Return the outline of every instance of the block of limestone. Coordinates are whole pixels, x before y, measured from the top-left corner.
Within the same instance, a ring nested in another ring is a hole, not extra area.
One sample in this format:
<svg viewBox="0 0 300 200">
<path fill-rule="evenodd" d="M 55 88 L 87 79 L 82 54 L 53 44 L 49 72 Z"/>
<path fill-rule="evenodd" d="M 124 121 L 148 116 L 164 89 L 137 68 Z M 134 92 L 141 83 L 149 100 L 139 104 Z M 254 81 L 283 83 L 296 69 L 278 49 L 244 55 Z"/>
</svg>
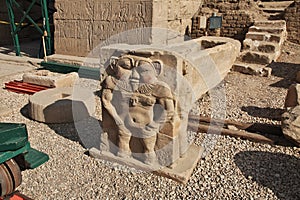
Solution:
<svg viewBox="0 0 300 200">
<path fill-rule="evenodd" d="M 23 76 L 23 82 L 50 87 L 72 87 L 77 79 L 79 78 L 78 73 L 74 72 L 67 74 L 63 74 L 51 72 L 47 70 L 40 70 L 38 71 L 26 73 Z"/>
<path fill-rule="evenodd" d="M 33 119 L 40 122 L 49 123 L 67 123 L 82 120 L 91 116 L 92 116 L 95 111 L 95 107 L 94 103 L 95 99 L 94 94 L 88 90 L 84 89 L 78 88 L 77 87 L 75 92 L 73 87 L 69 87 L 65 88 L 55 88 L 42 91 L 36 93 L 29 98 L 29 116 Z"/>
<path fill-rule="evenodd" d="M 187 131 L 188 115 L 195 101 L 210 89 L 218 85 L 227 74 L 239 52 L 240 45 L 235 41 L 229 39 L 209 38 L 176 44 L 172 46 L 161 47 L 160 49 L 150 46 L 117 45 L 104 48 L 102 52 L 108 54 L 115 51 L 115 56 L 111 56 L 109 64 L 106 69 L 106 76 L 102 84 L 101 98 L 102 102 L 102 128 L 100 148 L 93 148 L 89 151 L 91 156 L 119 163 L 136 168 L 151 171 L 163 176 L 171 178 L 182 183 L 187 183 L 203 152 L 203 148 L 189 143 Z"/>
</svg>

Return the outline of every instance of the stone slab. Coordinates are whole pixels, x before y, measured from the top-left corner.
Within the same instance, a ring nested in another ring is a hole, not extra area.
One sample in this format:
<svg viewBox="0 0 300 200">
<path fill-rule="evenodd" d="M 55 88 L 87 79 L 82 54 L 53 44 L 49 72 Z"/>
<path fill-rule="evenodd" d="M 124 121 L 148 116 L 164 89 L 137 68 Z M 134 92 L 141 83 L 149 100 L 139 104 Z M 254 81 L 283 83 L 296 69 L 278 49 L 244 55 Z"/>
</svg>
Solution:
<svg viewBox="0 0 300 200">
<path fill-rule="evenodd" d="M 271 68 L 267 67 L 266 66 L 266 65 L 251 64 L 245 63 L 238 63 L 238 62 L 234 64 L 232 68 L 232 71 L 234 71 L 246 74 L 258 76 L 267 77 L 271 76 L 272 70 Z"/>
<path fill-rule="evenodd" d="M 270 27 L 282 27 L 282 28 L 286 26 L 286 24 L 285 20 L 268 20 L 266 21 L 255 21 L 255 25 L 254 23 L 255 26 Z"/>
<path fill-rule="evenodd" d="M 40 122 L 49 123 L 67 123 L 75 121 L 79 121 L 88 117 L 92 115 L 95 111 L 95 107 L 94 103 L 95 99 L 93 92 L 86 89 L 76 88 L 76 92 L 71 86 L 66 88 L 56 88 L 42 91 L 35 94 L 29 98 L 29 116 L 33 119 Z"/>
<path fill-rule="evenodd" d="M 298 106 L 288 109 L 282 116 L 282 128 L 284 136 L 291 141 L 296 145 L 299 147 L 300 147 L 300 107 L 298 104 Z"/>
<path fill-rule="evenodd" d="M 280 34 L 284 31 L 286 31 L 285 27 L 264 27 L 252 26 L 249 28 L 249 32 L 265 32 L 273 34 Z"/>
<path fill-rule="evenodd" d="M 300 84 L 294 84 L 289 87 L 287 95 L 285 101 L 285 106 L 284 104 L 285 108 L 297 107 L 296 106 L 300 105 Z"/>
<path fill-rule="evenodd" d="M 248 63 L 255 64 L 259 64 L 264 65 L 272 63 L 275 57 L 275 54 L 266 53 L 251 51 L 247 51 L 243 52 L 241 56 L 240 55 L 241 61 Z"/>
<path fill-rule="evenodd" d="M 257 41 L 249 39 L 245 39 L 243 42 L 243 44 L 244 50 L 248 50 L 261 52 L 266 53 L 276 53 L 280 51 L 280 49 L 279 44 L 271 42 L 259 41 Z"/>
<path fill-rule="evenodd" d="M 151 165 L 147 165 L 142 162 L 132 158 L 122 158 L 108 152 L 99 151 L 99 150 L 95 148 L 91 148 L 89 151 L 90 156 L 96 158 L 118 163 L 124 165 L 140 170 L 151 172 L 155 174 L 169 178 L 181 183 L 186 184 L 191 176 L 193 171 L 201 157 L 203 153 L 203 148 L 195 145 L 191 145 L 183 157 L 180 158 L 173 163 L 171 167 L 166 167 L 157 165 L 155 166 Z"/>
<path fill-rule="evenodd" d="M 79 78 L 78 73 L 74 72 L 67 74 L 62 74 L 51 72 L 47 70 L 41 70 L 30 73 L 25 73 L 23 76 L 23 82 L 28 83 L 44 86 L 49 87 L 72 87 L 78 78 Z"/>
<path fill-rule="evenodd" d="M 278 34 L 272 34 L 264 32 L 248 32 L 246 35 L 246 39 L 249 39 L 262 41 L 277 42 L 277 43 L 281 42 L 282 39 L 283 41 L 283 36 L 282 36 Z"/>
<path fill-rule="evenodd" d="M 85 57 L 74 56 L 58 54 L 54 54 L 47 57 L 48 61 L 52 61 L 61 63 L 74 65 L 77 66 L 97 67 L 99 67 L 99 58 Z"/>
</svg>

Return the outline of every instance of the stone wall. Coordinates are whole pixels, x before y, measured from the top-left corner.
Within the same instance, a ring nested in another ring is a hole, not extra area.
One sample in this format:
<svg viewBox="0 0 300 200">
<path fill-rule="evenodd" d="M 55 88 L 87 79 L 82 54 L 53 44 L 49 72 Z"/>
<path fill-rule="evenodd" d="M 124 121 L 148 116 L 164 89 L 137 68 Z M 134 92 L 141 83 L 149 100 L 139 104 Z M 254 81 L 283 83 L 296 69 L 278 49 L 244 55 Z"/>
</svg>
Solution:
<svg viewBox="0 0 300 200">
<path fill-rule="evenodd" d="M 294 42 L 300 44 L 300 0 L 295 0 L 295 2 L 289 6 L 286 10 L 285 15 L 285 19 L 287 23 L 288 39 L 289 41 Z"/>
<path fill-rule="evenodd" d="M 13 43 L 11 33 L 11 28 L 9 23 L 8 12 L 5 0 L 0 0 L 0 45 L 13 45 Z M 20 42 L 24 42 L 29 41 L 40 38 L 40 35 L 34 27 L 31 26 L 24 29 L 20 32 L 19 37 Z M 31 12 L 30 16 L 34 19 L 39 18 L 41 15 L 41 8 L 38 6 L 34 6 Z M 16 8 L 15 10 L 15 22 L 19 22 L 22 16 L 22 15 Z M 18 1 L 19 4 L 25 9 L 27 8 L 30 3 L 25 1 Z"/>
<path fill-rule="evenodd" d="M 93 49 L 110 37 L 128 30 L 147 27 L 156 27 L 175 30 L 178 36 L 183 36 L 187 27 L 191 27 L 191 18 L 197 11 L 200 5 L 201 0 L 167 0 L 101 0 L 75 0 L 71 2 L 66 0 L 56 0 L 55 5 L 57 11 L 54 16 L 55 34 L 54 32 L 55 54 L 63 54 L 81 56 L 85 56 Z M 166 42 L 167 38 L 172 38 L 174 34 L 168 32 L 160 33 L 155 33 L 150 29 L 140 33 L 140 38 L 133 38 L 135 42 L 140 43 Z"/>
<path fill-rule="evenodd" d="M 206 35 L 216 35 L 233 38 L 242 41 L 247 33 L 248 29 L 254 22 L 253 12 L 249 11 L 254 5 L 252 0 L 246 0 L 242 1 L 234 0 L 205 0 L 197 15 L 193 16 L 192 38 L 200 37 Z M 208 29 L 209 19 L 215 12 L 218 16 L 222 16 L 222 28 L 218 30 L 219 29 Z M 207 20 L 207 28 L 200 28 L 201 16 L 204 16 Z"/>
</svg>

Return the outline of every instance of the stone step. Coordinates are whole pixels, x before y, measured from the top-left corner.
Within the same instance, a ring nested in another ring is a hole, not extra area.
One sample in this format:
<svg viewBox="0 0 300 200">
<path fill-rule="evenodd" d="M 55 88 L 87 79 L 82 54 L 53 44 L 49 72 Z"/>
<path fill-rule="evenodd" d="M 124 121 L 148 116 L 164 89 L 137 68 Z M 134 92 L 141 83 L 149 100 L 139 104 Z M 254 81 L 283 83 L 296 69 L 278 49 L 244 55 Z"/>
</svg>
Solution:
<svg viewBox="0 0 300 200">
<path fill-rule="evenodd" d="M 235 62 L 231 70 L 234 71 L 239 72 L 245 74 L 253 75 L 258 76 L 267 77 L 271 76 L 272 70 L 271 68 L 267 67 L 267 65 L 252 64 L 239 62 Z"/>
<path fill-rule="evenodd" d="M 286 32 L 286 28 L 285 26 L 283 27 L 270 27 L 256 26 L 252 26 L 250 27 L 248 32 L 265 32 L 273 34 L 280 34 L 284 32 L 285 30 Z"/>
<path fill-rule="evenodd" d="M 270 42 L 260 41 L 249 39 L 245 39 L 243 42 L 243 49 L 246 50 L 256 51 L 266 53 L 276 53 L 280 51 L 280 45 L 278 43 Z"/>
<path fill-rule="evenodd" d="M 285 8 L 264 8 L 260 10 L 264 11 L 262 12 L 271 13 L 283 13 L 285 10 Z"/>
<path fill-rule="evenodd" d="M 255 64 L 259 64 L 264 65 L 272 63 L 275 59 L 275 56 L 277 56 L 273 53 L 266 53 L 251 51 L 244 51 L 240 56 L 238 60 L 239 60 L 246 63 Z"/>
<path fill-rule="evenodd" d="M 281 44 L 284 39 L 284 35 L 282 34 L 272 34 L 265 32 L 248 32 L 246 35 L 246 39 L 256 40 L 260 41 L 273 42 L 279 43 Z"/>
<path fill-rule="evenodd" d="M 261 27 L 268 27 L 285 28 L 286 26 L 286 22 L 283 20 L 266 20 L 262 21 L 256 21 L 254 22 L 254 26 Z"/>
<path fill-rule="evenodd" d="M 257 5 L 261 8 L 279 8 L 283 9 L 286 8 L 294 2 L 295 1 L 273 1 L 271 2 L 261 2 Z"/>
</svg>

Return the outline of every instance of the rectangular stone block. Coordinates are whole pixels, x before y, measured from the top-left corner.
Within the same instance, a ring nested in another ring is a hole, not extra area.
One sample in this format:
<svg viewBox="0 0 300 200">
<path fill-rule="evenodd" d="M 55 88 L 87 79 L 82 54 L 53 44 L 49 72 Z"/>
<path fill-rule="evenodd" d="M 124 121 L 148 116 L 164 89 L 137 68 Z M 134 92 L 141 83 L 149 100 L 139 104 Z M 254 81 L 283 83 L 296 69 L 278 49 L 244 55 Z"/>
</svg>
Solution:
<svg viewBox="0 0 300 200">
<path fill-rule="evenodd" d="M 94 47 L 99 43 L 107 39 L 111 36 L 125 31 L 142 27 L 149 27 L 170 28 L 179 33 L 179 39 L 181 39 L 184 34 L 187 27 L 191 28 L 192 24 L 191 20 L 190 20 L 197 11 L 202 1 L 193 0 L 189 1 L 171 0 L 166 1 L 160 0 L 152 1 L 154 0 L 116 0 L 112 1 L 106 0 L 101 1 L 93 0 L 75 0 L 71 3 L 65 0 L 57 0 L 55 3 L 55 7 L 58 11 L 54 14 L 55 28 L 55 37 L 64 38 L 76 38 L 83 41 L 87 39 L 90 46 Z M 151 38 L 151 42 L 167 42 L 169 37 L 168 34 L 157 34 L 153 32 L 150 38 L 147 32 L 147 37 L 142 36 L 139 40 L 143 40 Z M 64 45 L 69 45 L 71 50 L 75 45 L 73 41 L 71 45 L 64 42 Z M 66 48 L 63 45 L 56 44 L 56 47 Z M 81 49 L 85 48 L 88 45 L 82 45 Z M 80 50 L 74 50 L 76 55 Z M 83 52 L 89 51 L 87 48 Z M 59 51 L 57 52 L 64 52 L 65 50 Z"/>
<path fill-rule="evenodd" d="M 94 0 L 74 0 L 70 5 L 70 2 L 68 1 L 62 0 L 58 0 L 56 1 L 55 2 L 55 7 L 57 10 L 57 11 L 54 16 L 55 19 L 65 19 L 86 20 L 93 19 L 93 8 Z"/>
<path fill-rule="evenodd" d="M 91 48 L 91 41 L 87 39 L 66 38 L 65 38 L 55 37 L 55 53 L 60 54 L 70 55 L 81 56 L 85 56 L 90 52 Z"/>
<path fill-rule="evenodd" d="M 106 21 L 110 21 L 112 17 L 113 8 L 112 6 L 112 2 L 110 1 L 104 1 L 106 2 L 100 1 L 95 1 L 94 4 L 94 20 Z"/>
</svg>

